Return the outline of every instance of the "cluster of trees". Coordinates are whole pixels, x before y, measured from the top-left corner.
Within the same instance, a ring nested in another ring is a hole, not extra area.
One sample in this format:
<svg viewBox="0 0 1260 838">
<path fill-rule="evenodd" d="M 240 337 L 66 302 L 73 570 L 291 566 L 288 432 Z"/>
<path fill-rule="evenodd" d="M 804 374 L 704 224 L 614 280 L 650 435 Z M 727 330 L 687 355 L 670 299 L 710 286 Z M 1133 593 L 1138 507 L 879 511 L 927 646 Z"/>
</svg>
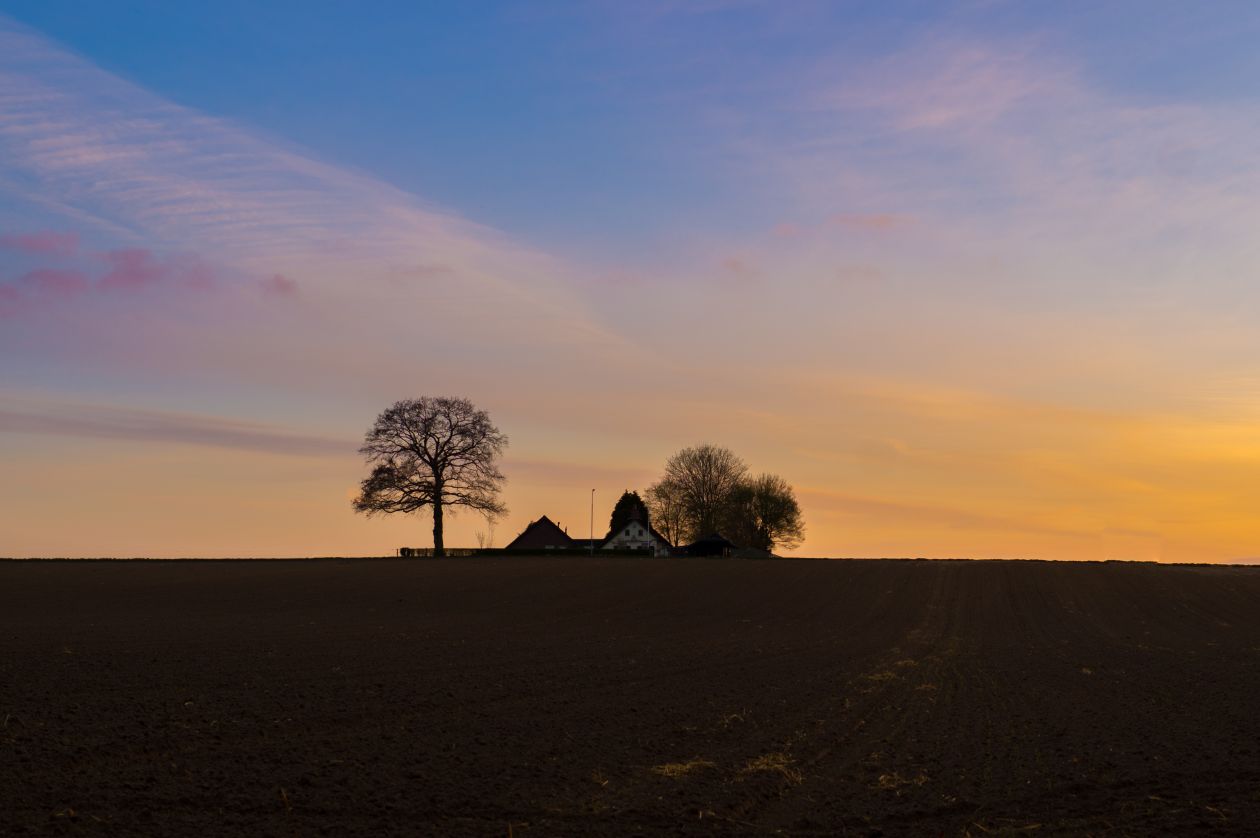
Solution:
<svg viewBox="0 0 1260 838">
<path fill-rule="evenodd" d="M 799 546 L 804 536 L 803 518 L 792 488 L 781 476 L 767 473 L 752 476 L 743 460 L 727 448 L 706 444 L 684 449 L 667 460 L 663 477 L 647 489 L 644 501 L 652 524 L 666 539 L 676 544 L 686 543 L 718 532 L 737 545 L 770 551 L 777 547 L 789 549 Z"/>
<path fill-rule="evenodd" d="M 475 510 L 492 522 L 507 511 L 498 496 L 505 478 L 496 465 L 508 440 L 490 421 L 488 415 L 464 398 L 424 398 L 399 401 L 378 416 L 360 450 L 371 469 L 352 504 L 357 512 L 371 515 L 432 510 L 434 555 L 444 555 L 444 511 L 450 506 Z M 776 547 L 795 548 L 804 539 L 802 515 L 790 484 L 774 474 L 751 475 L 745 463 L 729 449 L 707 444 L 681 450 L 667 461 L 664 476 L 641 497 L 635 492 L 625 492 L 613 511 L 609 529 L 614 532 L 634 517 L 653 526 L 672 544 L 684 544 L 718 532 L 737 545 L 770 551 Z"/>
</svg>

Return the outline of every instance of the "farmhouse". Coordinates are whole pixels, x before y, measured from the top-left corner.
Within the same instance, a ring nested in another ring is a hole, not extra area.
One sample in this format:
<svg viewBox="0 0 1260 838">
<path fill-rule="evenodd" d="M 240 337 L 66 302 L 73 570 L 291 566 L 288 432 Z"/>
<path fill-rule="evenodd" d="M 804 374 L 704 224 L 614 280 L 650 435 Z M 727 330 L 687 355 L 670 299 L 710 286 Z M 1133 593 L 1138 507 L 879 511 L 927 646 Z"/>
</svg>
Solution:
<svg viewBox="0 0 1260 838">
<path fill-rule="evenodd" d="M 670 556 L 672 548 L 668 541 L 653 528 L 635 515 L 618 530 L 603 538 L 589 539 L 576 539 L 569 536 L 566 530 L 545 515 L 532 522 L 503 549 L 514 552 L 560 550 L 576 552 L 596 549 L 623 552 L 634 551 L 656 556 Z"/>
<path fill-rule="evenodd" d="M 650 551 L 653 556 L 669 556 L 672 551 L 668 541 L 649 525 L 644 523 L 635 515 L 616 532 L 610 534 L 604 541 L 600 549 L 607 550 L 635 550 Z"/>
</svg>

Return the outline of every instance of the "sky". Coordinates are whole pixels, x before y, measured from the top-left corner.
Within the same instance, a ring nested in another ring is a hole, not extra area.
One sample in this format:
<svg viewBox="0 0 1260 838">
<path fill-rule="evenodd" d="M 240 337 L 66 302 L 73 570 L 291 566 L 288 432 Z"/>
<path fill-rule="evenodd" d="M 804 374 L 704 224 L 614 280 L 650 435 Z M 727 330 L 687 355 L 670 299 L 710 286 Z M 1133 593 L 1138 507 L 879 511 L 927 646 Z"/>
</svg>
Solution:
<svg viewBox="0 0 1260 838">
<path fill-rule="evenodd" d="M 646 489 L 675 450 L 708 441 L 795 486 L 807 530 L 797 555 L 1251 562 L 1260 556 L 1260 237 L 1260 11 L 1248 2 L 759 2 L 755 0 L 500 3 L 142 2 L 0 0 L 0 556 L 366 556 L 431 543 L 427 519 L 357 517 L 349 502 L 366 470 L 356 449 L 377 414 L 399 398 L 460 395 L 486 410 L 511 441 L 503 463 L 509 512 L 491 534 L 499 546 L 543 513 L 585 536 L 594 488 L 597 536 L 622 489 Z M 467 513 L 447 520 L 447 545 L 474 545 L 488 523 Z"/>
</svg>

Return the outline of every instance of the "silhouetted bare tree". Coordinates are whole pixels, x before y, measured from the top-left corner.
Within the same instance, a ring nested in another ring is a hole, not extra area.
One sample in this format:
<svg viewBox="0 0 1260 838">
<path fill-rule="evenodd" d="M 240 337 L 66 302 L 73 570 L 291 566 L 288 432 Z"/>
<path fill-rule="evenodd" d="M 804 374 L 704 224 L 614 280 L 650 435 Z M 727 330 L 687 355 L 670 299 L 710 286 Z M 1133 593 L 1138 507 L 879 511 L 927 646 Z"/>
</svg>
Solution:
<svg viewBox="0 0 1260 838">
<path fill-rule="evenodd" d="M 791 486 L 780 476 L 769 474 L 763 474 L 756 477 L 742 480 L 731 493 L 725 513 L 726 521 L 724 528 L 726 536 L 737 543 L 770 552 L 778 545 L 792 550 L 800 544 L 804 536 L 804 526 L 800 508 Z"/>
<path fill-rule="evenodd" d="M 644 500 L 649 512 L 651 525 L 672 545 L 684 544 L 688 534 L 688 530 L 685 512 L 671 488 L 658 483 L 648 488 L 645 492 Z"/>
<path fill-rule="evenodd" d="M 423 398 L 399 401 L 379 415 L 360 449 L 373 471 L 361 484 L 361 491 L 353 503 L 355 511 L 370 515 L 432 509 L 434 556 L 444 556 L 443 526 L 444 512 L 448 505 L 475 509 L 493 520 L 507 511 L 497 496 L 505 479 L 496 464 L 509 440 L 490 421 L 488 415 L 463 398 Z"/>
<path fill-rule="evenodd" d="M 731 494 L 744 478 L 747 468 L 743 461 L 727 448 L 706 444 L 684 449 L 671 457 L 666 463 L 664 476 L 648 490 L 649 496 L 658 507 L 668 507 L 676 510 L 682 521 L 681 538 L 698 538 L 713 532 L 724 522 L 724 513 Z M 665 523 L 657 514 L 658 509 L 653 509 L 653 518 L 660 523 Z"/>
</svg>

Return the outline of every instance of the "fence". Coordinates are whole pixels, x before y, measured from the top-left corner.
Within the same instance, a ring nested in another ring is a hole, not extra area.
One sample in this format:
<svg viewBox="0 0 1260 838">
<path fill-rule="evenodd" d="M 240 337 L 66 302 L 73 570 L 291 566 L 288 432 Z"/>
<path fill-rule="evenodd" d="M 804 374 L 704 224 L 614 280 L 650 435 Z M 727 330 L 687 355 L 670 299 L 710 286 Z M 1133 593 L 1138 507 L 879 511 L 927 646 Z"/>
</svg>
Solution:
<svg viewBox="0 0 1260 838">
<path fill-rule="evenodd" d="M 571 557 L 592 556 L 590 547 L 572 547 L 574 548 L 543 549 L 469 548 L 445 548 L 445 557 L 530 556 L 567 556 Z M 652 555 L 651 551 L 634 549 L 596 549 L 593 554 L 601 557 L 624 556 L 644 557 Z M 409 558 L 432 558 L 434 551 L 432 547 L 422 548 L 402 547 L 397 549 L 396 555 Z"/>
<path fill-rule="evenodd" d="M 431 558 L 434 556 L 434 548 L 423 548 L 401 547 L 396 552 L 397 555 L 402 557 Z M 477 548 L 445 548 L 445 555 L 448 557 L 468 557 L 488 552 Z"/>
</svg>

